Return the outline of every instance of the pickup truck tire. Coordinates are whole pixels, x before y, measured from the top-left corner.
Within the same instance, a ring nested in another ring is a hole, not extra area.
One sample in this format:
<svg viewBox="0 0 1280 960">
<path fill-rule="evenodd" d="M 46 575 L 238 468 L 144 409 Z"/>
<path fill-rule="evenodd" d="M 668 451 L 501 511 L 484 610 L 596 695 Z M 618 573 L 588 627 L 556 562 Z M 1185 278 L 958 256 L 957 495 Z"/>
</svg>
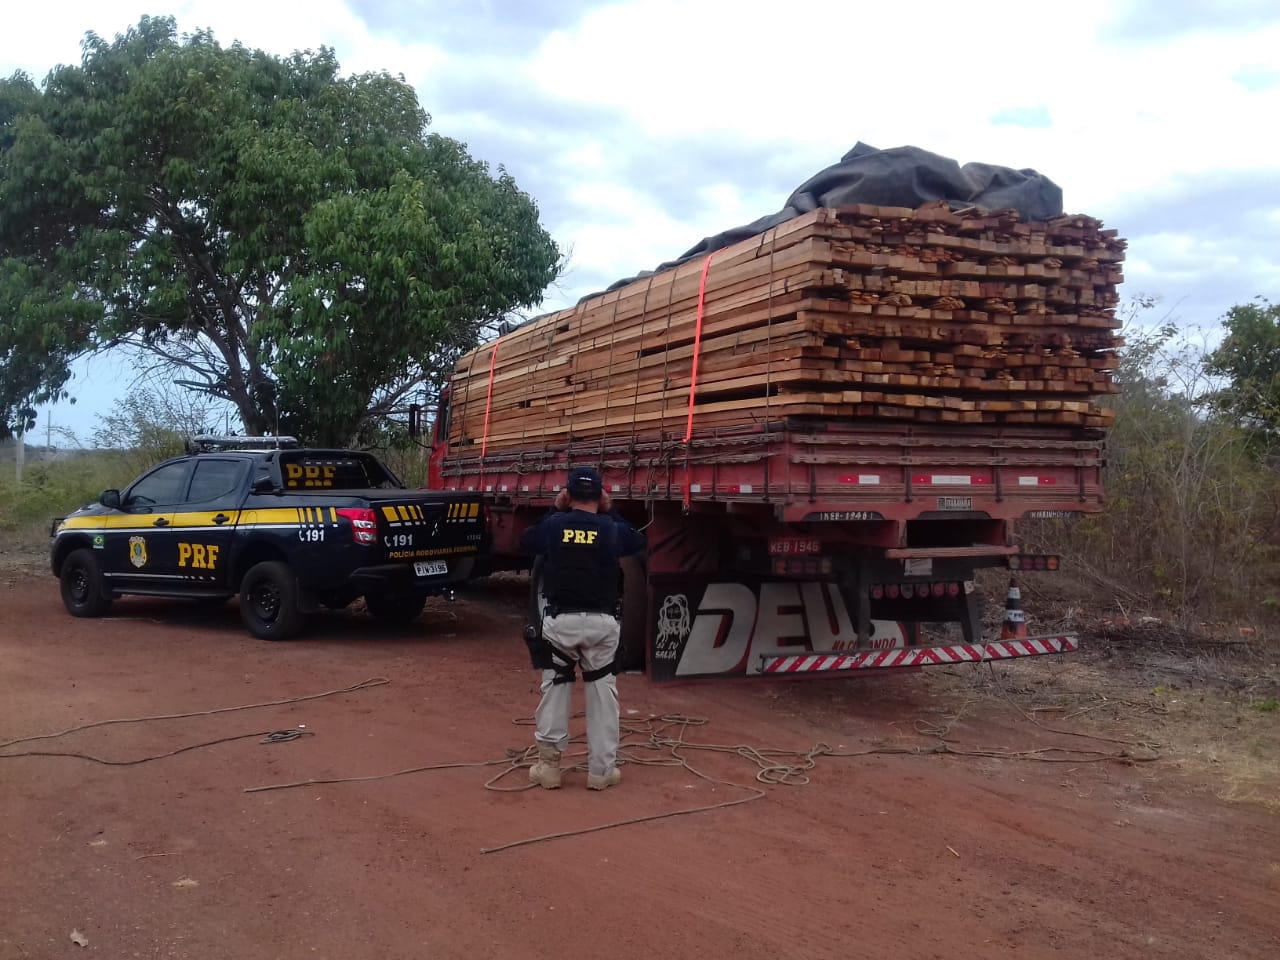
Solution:
<svg viewBox="0 0 1280 960">
<path fill-rule="evenodd" d="M 422 612 L 426 599 L 424 595 L 416 594 L 397 594 L 371 593 L 365 595 L 366 608 L 372 618 L 383 624 L 400 626 L 412 623 Z"/>
<path fill-rule="evenodd" d="M 286 564 L 279 561 L 265 561 L 255 565 L 246 572 L 240 587 L 240 609 L 242 619 L 250 633 L 257 638 L 267 640 L 284 640 L 296 635 L 304 625 L 305 615 L 299 607 L 297 583 Z"/>
<path fill-rule="evenodd" d="M 107 613 L 112 603 L 112 597 L 104 591 L 104 580 L 98 560 L 90 549 L 81 548 L 72 552 L 63 562 L 60 575 L 61 596 L 65 607 L 70 614 L 77 617 L 97 617 Z"/>
</svg>

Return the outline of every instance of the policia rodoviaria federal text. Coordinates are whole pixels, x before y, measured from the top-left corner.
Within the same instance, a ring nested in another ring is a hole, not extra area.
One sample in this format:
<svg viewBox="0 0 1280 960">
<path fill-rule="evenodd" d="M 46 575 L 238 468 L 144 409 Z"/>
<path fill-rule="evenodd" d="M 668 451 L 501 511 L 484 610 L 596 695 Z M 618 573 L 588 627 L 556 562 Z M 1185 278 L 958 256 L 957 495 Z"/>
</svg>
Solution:
<svg viewBox="0 0 1280 960">
<path fill-rule="evenodd" d="M 573 468 L 552 512 L 524 533 L 521 544 L 526 552 L 543 557 L 543 592 L 547 601 L 540 637 L 532 630 L 527 634 L 534 666 L 542 668 L 541 700 L 537 709 L 535 738 L 539 757 L 530 770 L 530 780 L 550 790 L 561 785 L 560 759 L 569 742 L 570 703 L 576 668 L 581 665 L 585 692 L 588 751 L 588 787 L 599 791 L 618 783 L 619 705 L 613 668 L 621 634 L 618 616 L 619 558 L 636 553 L 644 547 L 643 536 L 612 510 L 598 473 L 590 468 Z"/>
</svg>

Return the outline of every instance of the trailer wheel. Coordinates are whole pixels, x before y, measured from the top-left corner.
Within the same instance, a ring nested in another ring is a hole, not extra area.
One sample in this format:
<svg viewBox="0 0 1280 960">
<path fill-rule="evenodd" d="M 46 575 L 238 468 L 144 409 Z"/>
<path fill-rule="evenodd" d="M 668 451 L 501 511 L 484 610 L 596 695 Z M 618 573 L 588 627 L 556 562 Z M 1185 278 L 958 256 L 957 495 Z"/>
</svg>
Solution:
<svg viewBox="0 0 1280 960">
<path fill-rule="evenodd" d="M 543 557 L 539 556 L 534 559 L 530 572 L 530 589 L 527 607 L 527 622 L 537 628 L 540 634 L 546 601 L 543 591 L 543 573 L 545 561 Z"/>
<path fill-rule="evenodd" d="M 99 563 L 91 550 L 82 548 L 74 551 L 63 561 L 60 576 L 61 595 L 67 612 L 76 617 L 97 617 L 103 615 L 111 606 L 112 598 L 105 590 L 104 581 Z"/>
<path fill-rule="evenodd" d="M 642 557 L 638 555 L 621 559 L 621 591 L 622 605 L 621 636 L 617 663 L 620 670 L 641 670 L 645 668 L 647 652 L 647 636 L 648 594 L 647 567 Z"/>
</svg>

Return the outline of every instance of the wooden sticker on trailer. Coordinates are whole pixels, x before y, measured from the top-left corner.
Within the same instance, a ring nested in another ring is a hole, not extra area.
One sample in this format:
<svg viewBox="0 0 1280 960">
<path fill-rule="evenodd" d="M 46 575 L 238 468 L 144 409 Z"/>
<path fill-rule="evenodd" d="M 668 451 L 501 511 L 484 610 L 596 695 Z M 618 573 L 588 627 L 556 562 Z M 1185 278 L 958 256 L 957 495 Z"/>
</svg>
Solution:
<svg viewBox="0 0 1280 960">
<path fill-rule="evenodd" d="M 816 581 L 792 581 L 680 575 L 651 577 L 649 622 L 651 627 L 650 672 L 655 681 L 713 677 L 758 675 L 761 671 L 761 655 L 858 650 L 853 613 L 835 583 Z M 906 645 L 906 630 L 896 621 L 873 620 L 869 649 L 890 649 Z"/>
</svg>

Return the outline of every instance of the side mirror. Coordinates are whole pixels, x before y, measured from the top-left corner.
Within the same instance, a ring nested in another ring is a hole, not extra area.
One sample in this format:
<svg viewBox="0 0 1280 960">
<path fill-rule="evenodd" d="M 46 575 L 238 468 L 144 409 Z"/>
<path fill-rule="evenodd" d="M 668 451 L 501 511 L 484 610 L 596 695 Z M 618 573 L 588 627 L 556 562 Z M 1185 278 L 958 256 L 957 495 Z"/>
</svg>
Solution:
<svg viewBox="0 0 1280 960">
<path fill-rule="evenodd" d="M 115 489 L 109 489 L 102 492 L 98 499 L 99 504 L 110 509 L 121 509 L 121 498 L 119 490 Z"/>
<path fill-rule="evenodd" d="M 275 488 L 273 480 L 269 477 L 259 477 L 253 482 L 251 490 L 253 494 L 270 494 L 274 492 Z"/>
</svg>

